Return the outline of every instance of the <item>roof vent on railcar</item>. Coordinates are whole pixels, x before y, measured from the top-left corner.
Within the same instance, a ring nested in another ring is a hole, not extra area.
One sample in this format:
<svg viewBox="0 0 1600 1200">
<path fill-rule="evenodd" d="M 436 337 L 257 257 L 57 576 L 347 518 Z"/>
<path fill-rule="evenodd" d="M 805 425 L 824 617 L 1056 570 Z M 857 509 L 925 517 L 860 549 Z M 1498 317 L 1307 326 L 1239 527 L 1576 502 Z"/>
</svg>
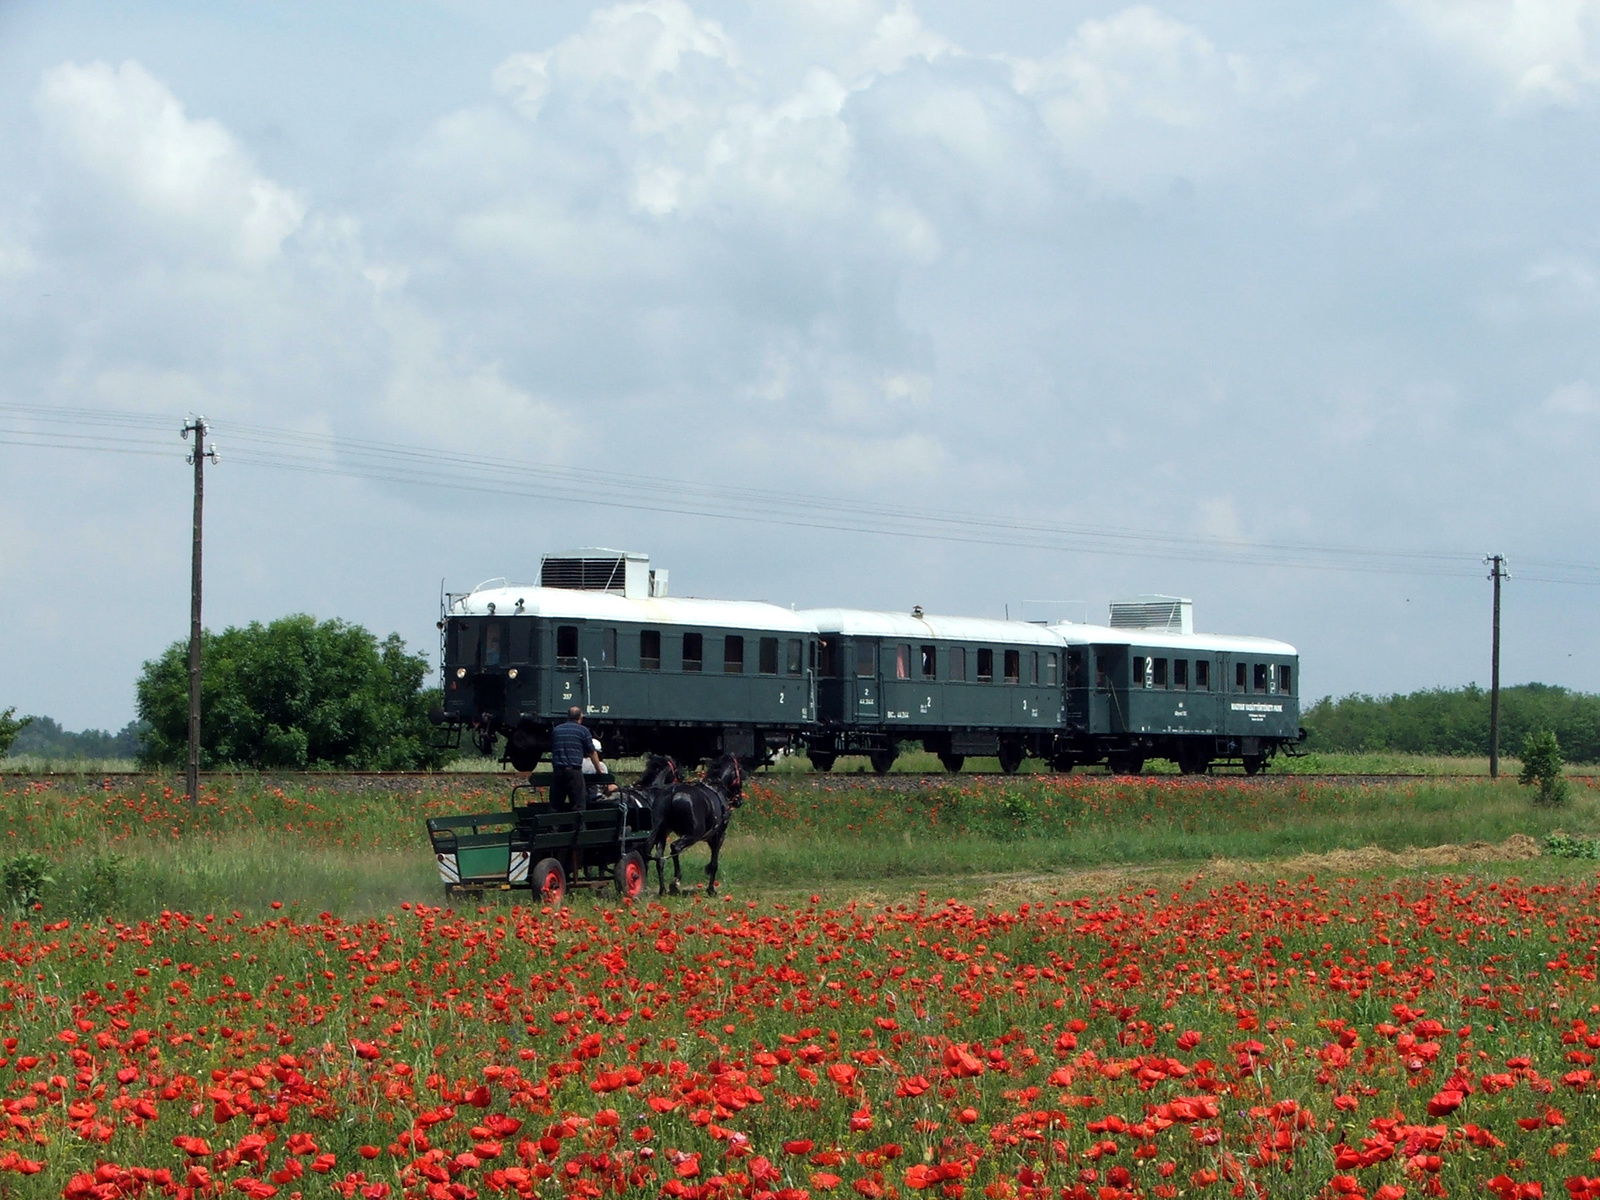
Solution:
<svg viewBox="0 0 1600 1200">
<path fill-rule="evenodd" d="M 1193 634 L 1192 599 L 1158 595 L 1144 595 L 1129 599 L 1111 602 L 1109 627 L 1121 629 L 1139 629 L 1188 634 Z"/>
<path fill-rule="evenodd" d="M 585 548 L 544 556 L 541 561 L 540 587 L 570 590 L 605 592 L 635 599 L 667 596 L 668 571 L 650 569 L 648 555 L 600 548 Z"/>
</svg>

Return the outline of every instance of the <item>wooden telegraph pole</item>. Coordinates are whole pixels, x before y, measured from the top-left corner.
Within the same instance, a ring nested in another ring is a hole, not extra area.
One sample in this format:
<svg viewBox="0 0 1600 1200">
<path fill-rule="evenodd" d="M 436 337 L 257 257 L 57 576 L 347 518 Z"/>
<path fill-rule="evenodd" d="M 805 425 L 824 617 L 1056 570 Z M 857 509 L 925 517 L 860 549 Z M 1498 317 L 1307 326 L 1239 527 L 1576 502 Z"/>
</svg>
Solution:
<svg viewBox="0 0 1600 1200">
<path fill-rule="evenodd" d="M 184 438 L 194 433 L 194 448 L 187 460 L 194 469 L 191 587 L 191 620 L 189 650 L 189 701 L 186 794 L 192 807 L 198 805 L 201 730 L 202 624 L 202 530 L 205 462 L 208 457 L 214 465 L 219 461 L 215 447 L 206 445 L 208 426 L 204 416 L 197 416 L 182 429 Z"/>
<path fill-rule="evenodd" d="M 1499 770 L 1501 598 L 1502 582 L 1509 577 L 1503 555 L 1495 554 L 1485 560 L 1491 567 L 1490 577 L 1493 588 L 1490 737 L 1489 758 L 1489 771 L 1491 779 L 1498 778 Z"/>
</svg>

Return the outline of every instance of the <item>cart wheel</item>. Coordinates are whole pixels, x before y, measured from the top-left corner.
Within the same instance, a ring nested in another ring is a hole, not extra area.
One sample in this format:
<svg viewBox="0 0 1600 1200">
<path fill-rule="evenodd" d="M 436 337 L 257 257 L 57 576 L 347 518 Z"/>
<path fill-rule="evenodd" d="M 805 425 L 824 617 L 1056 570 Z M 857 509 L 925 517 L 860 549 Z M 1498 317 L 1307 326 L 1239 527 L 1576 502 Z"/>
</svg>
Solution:
<svg viewBox="0 0 1600 1200">
<path fill-rule="evenodd" d="M 646 872 L 644 860 L 638 852 L 630 851 L 621 858 L 616 865 L 614 875 L 614 883 L 618 897 L 631 900 L 640 895 L 644 887 Z"/>
<path fill-rule="evenodd" d="M 872 768 L 877 775 L 884 775 L 889 772 L 898 756 L 898 750 L 894 748 L 872 751 L 869 757 Z"/>
<path fill-rule="evenodd" d="M 962 754 L 948 753 L 942 753 L 938 756 L 941 764 L 947 772 L 954 774 L 961 771 L 966 757 Z"/>
<path fill-rule="evenodd" d="M 530 876 L 531 889 L 543 904 L 558 910 L 563 903 L 567 882 L 565 872 L 559 861 L 553 858 L 544 858 L 536 864 Z"/>
<path fill-rule="evenodd" d="M 816 771 L 825 773 L 831 771 L 836 761 L 836 754 L 825 752 L 811 751 L 808 756 L 812 767 Z"/>
</svg>

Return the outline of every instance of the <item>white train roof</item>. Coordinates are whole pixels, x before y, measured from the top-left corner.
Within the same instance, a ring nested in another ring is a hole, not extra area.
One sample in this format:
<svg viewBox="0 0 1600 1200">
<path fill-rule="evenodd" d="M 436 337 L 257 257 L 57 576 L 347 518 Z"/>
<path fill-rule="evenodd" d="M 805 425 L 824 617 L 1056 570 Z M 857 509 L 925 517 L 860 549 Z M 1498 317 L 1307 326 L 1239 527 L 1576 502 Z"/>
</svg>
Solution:
<svg viewBox="0 0 1600 1200">
<path fill-rule="evenodd" d="M 1020 621 L 928 615 L 917 617 L 907 613 L 831 608 L 802 611 L 799 615 L 811 620 L 819 632 L 854 636 L 903 638 L 909 641 L 929 638 L 959 641 L 1019 645 L 1035 645 L 1061 649 L 1064 640 L 1047 626 Z"/>
<path fill-rule="evenodd" d="M 1282 641 L 1256 637 L 1199 633 L 1183 634 L 1154 629 L 1115 628 L 1062 621 L 1049 627 L 1066 642 L 1073 645 L 1124 645 L 1163 649 L 1285 656 L 1297 656 L 1295 647 Z"/>
<path fill-rule="evenodd" d="M 717 600 L 682 597 L 660 598 L 627 598 L 616 593 L 532 586 L 480 587 L 467 596 L 456 598 L 449 608 L 449 616 L 488 616 L 491 604 L 496 616 L 541 616 L 545 618 L 625 622 L 655 625 L 710 626 L 783 633 L 815 633 L 814 626 L 803 616 L 783 607 L 763 602 Z"/>
</svg>

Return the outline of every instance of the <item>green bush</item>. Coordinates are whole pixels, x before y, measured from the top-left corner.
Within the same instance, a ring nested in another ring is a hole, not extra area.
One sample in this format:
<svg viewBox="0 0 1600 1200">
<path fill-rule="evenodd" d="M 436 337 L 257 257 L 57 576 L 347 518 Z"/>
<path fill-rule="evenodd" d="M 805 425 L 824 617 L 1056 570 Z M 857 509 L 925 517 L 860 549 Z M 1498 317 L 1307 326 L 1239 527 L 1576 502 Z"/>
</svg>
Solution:
<svg viewBox="0 0 1600 1200">
<path fill-rule="evenodd" d="M 92 857 L 85 866 L 84 875 L 74 892 L 73 898 L 76 911 L 82 915 L 104 915 L 116 910 L 123 900 L 124 886 L 124 856 L 115 852 Z"/>
<path fill-rule="evenodd" d="M 19 720 L 15 718 L 16 707 L 9 707 L 0 712 L 0 758 L 4 758 L 9 752 L 18 735 L 33 721 L 33 717 L 24 717 Z"/>
<path fill-rule="evenodd" d="M 1544 841 L 1544 851 L 1554 857 L 1581 859 L 1600 859 L 1600 840 L 1575 837 L 1562 831 L 1555 831 L 1547 836 Z"/>
<path fill-rule="evenodd" d="M 1521 757 L 1523 765 L 1518 781 L 1525 786 L 1538 786 L 1537 802 L 1548 805 L 1561 805 L 1568 799 L 1568 785 L 1562 771 L 1563 761 L 1558 741 L 1554 732 L 1549 730 L 1536 730 L 1528 734 L 1523 740 Z"/>
<path fill-rule="evenodd" d="M 47 874 L 50 864 L 43 855 L 33 851 L 23 851 L 6 860 L 0 868 L 0 889 L 7 904 L 16 909 L 28 910 L 43 902 L 43 889 L 55 881 Z"/>
<path fill-rule="evenodd" d="M 361 626 L 298 615 L 202 635 L 202 768 L 235 767 L 274 770 L 331 769 L 417 769 L 443 766 L 456 752 L 439 749 L 426 713 L 438 700 L 438 691 L 422 686 L 430 670 L 427 656 L 409 654 L 397 633 L 381 641 Z M 188 643 L 176 641 L 157 659 L 146 663 L 136 688 L 138 716 L 148 724 L 140 754 L 142 764 L 153 766 L 182 762 L 187 750 L 188 690 Z"/>
</svg>

